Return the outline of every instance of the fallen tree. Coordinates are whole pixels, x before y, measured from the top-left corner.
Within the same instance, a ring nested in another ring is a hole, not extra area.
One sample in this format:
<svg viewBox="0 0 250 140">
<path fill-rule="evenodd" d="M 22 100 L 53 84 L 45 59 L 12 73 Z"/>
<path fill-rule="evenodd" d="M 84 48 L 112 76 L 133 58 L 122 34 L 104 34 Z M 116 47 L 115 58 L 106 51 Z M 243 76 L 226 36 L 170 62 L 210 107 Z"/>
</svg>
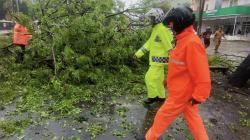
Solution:
<svg viewBox="0 0 250 140">
<path fill-rule="evenodd" d="M 232 74 L 229 79 L 229 83 L 234 86 L 238 87 L 242 87 L 246 84 L 250 77 L 250 52 L 249 54 L 239 66 Z"/>
</svg>

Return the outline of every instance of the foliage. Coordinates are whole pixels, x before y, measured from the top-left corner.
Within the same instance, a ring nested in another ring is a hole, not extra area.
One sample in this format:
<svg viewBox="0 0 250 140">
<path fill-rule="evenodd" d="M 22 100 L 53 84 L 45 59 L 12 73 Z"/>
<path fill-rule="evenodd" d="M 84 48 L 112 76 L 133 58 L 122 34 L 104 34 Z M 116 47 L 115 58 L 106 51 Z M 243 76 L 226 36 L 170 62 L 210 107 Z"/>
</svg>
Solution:
<svg viewBox="0 0 250 140">
<path fill-rule="evenodd" d="M 107 71 L 116 72 L 120 70 L 120 68 L 125 68 L 124 65 L 130 66 L 133 65 L 132 58 L 134 51 L 140 47 L 150 33 L 140 29 L 136 30 L 133 30 L 128 27 L 129 23 L 129 19 L 123 15 L 113 16 L 107 18 L 108 14 L 112 13 L 112 10 L 116 10 L 112 0 L 106 1 L 105 2 L 100 0 L 98 2 L 88 1 L 80 1 L 74 0 L 67 4 L 61 1 L 55 0 L 49 1 L 45 1 L 41 2 L 34 6 L 34 10 L 39 21 L 39 32 L 33 32 L 33 37 L 31 47 L 39 53 L 36 57 L 43 59 L 46 58 L 54 59 L 52 57 L 51 49 L 53 48 L 56 53 L 55 58 L 57 62 L 56 67 L 60 77 L 67 81 L 72 80 L 77 83 L 78 82 L 86 81 L 88 78 L 86 73 L 93 72 L 94 67 L 101 67 Z M 91 77 L 99 76 L 98 72 L 94 72 Z M 72 75 L 73 79 L 69 79 Z M 91 81 L 96 79 L 90 79 Z"/>
<path fill-rule="evenodd" d="M 20 135 L 22 131 L 22 129 L 28 126 L 31 122 L 30 120 L 26 120 L 14 121 L 4 120 L 0 120 L 0 133 L 2 130 L 3 134 L 1 134 L 0 135 L 1 138 L 2 136 L 3 135 L 9 136 L 14 134 L 18 134 Z"/>
<path fill-rule="evenodd" d="M 97 123 L 93 123 L 91 124 L 90 124 L 88 128 L 87 127 L 86 132 L 89 132 L 91 136 L 91 140 L 92 139 L 96 138 L 96 136 L 104 132 L 105 130 L 105 126 L 104 128 L 103 124 Z"/>
<path fill-rule="evenodd" d="M 110 107 L 116 99 L 126 95 L 139 96 L 145 94 L 145 86 L 143 83 L 143 74 L 146 69 L 147 57 L 143 58 L 142 62 L 137 62 L 132 59 L 135 52 L 144 42 L 150 34 L 150 28 L 133 28 L 129 26 L 130 20 L 125 14 L 112 15 L 119 10 L 112 0 L 105 1 L 101 0 L 94 1 L 88 0 L 71 0 L 68 4 L 60 0 L 43 0 L 36 3 L 30 10 L 34 12 L 34 16 L 38 19 L 39 26 L 35 26 L 31 21 L 32 17 L 19 13 L 15 15 L 20 22 L 28 27 L 33 36 L 29 48 L 26 49 L 25 58 L 22 64 L 15 63 L 16 53 L 0 58 L 0 95 L 1 107 L 14 101 L 16 102 L 16 110 L 14 111 L 16 115 L 23 113 L 33 113 L 37 114 L 44 119 L 49 119 L 65 117 L 75 117 L 86 110 L 90 110 L 92 115 L 97 117 L 109 111 Z M 104 131 L 102 126 L 94 124 L 85 130 L 90 132 L 93 138 Z M 120 116 L 124 116 L 127 110 L 122 109 L 117 111 Z M 18 131 L 11 129 L 11 135 Z M 54 67 L 56 70 L 56 76 L 54 73 Z M 124 125 L 123 127 L 129 127 Z"/>
<path fill-rule="evenodd" d="M 208 61 L 209 61 L 209 65 L 212 66 L 217 66 L 226 67 L 230 69 L 231 70 L 233 70 L 235 67 L 233 63 L 231 63 L 233 62 L 229 60 L 222 57 L 216 56 L 209 56 Z"/>
<path fill-rule="evenodd" d="M 18 1 L 14 0 L 16 1 L 10 0 L 0 0 L 1 5 L 0 6 L 0 19 L 6 19 L 11 20 L 11 15 L 15 12 L 17 12 L 17 6 L 16 2 Z M 23 0 L 21 1 L 19 0 L 18 9 L 19 7 L 19 12 L 21 12 L 27 14 L 28 14 L 28 3 L 26 3 L 30 0 Z"/>
<path fill-rule="evenodd" d="M 126 118 L 126 112 L 128 111 L 127 108 L 123 107 L 116 110 L 116 111 L 119 116 L 124 118 L 125 116 Z"/>
<path fill-rule="evenodd" d="M 250 119 L 248 118 L 247 117 L 247 113 L 245 112 L 238 111 L 239 115 L 240 115 L 240 119 L 239 122 L 242 127 L 250 127 Z"/>
<path fill-rule="evenodd" d="M 7 36 L 0 36 L 0 49 L 4 48 L 11 44 L 11 37 Z"/>
</svg>

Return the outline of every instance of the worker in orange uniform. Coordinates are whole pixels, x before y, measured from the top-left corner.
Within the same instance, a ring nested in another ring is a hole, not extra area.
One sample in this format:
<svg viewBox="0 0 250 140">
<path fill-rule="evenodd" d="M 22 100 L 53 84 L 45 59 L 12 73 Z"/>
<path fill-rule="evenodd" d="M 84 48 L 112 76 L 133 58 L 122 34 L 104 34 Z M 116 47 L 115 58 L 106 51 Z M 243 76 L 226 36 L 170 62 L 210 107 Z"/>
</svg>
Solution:
<svg viewBox="0 0 250 140">
<path fill-rule="evenodd" d="M 13 34 L 14 32 L 13 39 L 13 44 L 16 46 L 20 46 L 22 50 L 22 52 L 20 53 L 18 53 L 17 58 L 16 57 L 17 62 L 22 62 L 24 58 L 25 47 L 28 45 L 28 41 L 30 40 L 32 36 L 31 35 L 28 31 L 28 29 L 24 26 L 18 23 L 16 23 L 14 27 L 14 29 Z"/>
<path fill-rule="evenodd" d="M 187 124 L 190 129 L 193 136 L 195 140 L 207 140 L 209 139 L 204 126 L 201 116 L 199 115 L 199 111 L 198 104 L 203 102 L 207 99 L 210 94 L 211 85 L 209 69 L 208 65 L 208 61 L 205 49 L 199 37 L 195 33 L 193 28 L 193 24 L 195 20 L 195 17 L 192 10 L 188 7 L 184 6 L 179 6 L 181 7 L 174 8 L 169 11 L 164 20 L 163 23 L 174 30 L 177 34 L 176 39 L 177 41 L 175 49 L 173 49 L 170 55 L 169 64 L 168 74 L 167 79 L 167 87 L 169 94 L 168 98 L 161 107 L 158 111 L 154 119 L 154 122 L 151 128 L 149 129 L 144 138 L 138 138 L 141 140 L 157 140 L 165 131 L 170 125 L 179 115 L 183 114 Z"/>
<path fill-rule="evenodd" d="M 215 32 L 214 39 L 215 49 L 215 53 L 218 53 L 218 50 L 221 43 L 222 37 L 226 39 L 225 37 L 224 30 L 223 32 L 222 27 L 218 27 L 220 28 Z"/>
</svg>

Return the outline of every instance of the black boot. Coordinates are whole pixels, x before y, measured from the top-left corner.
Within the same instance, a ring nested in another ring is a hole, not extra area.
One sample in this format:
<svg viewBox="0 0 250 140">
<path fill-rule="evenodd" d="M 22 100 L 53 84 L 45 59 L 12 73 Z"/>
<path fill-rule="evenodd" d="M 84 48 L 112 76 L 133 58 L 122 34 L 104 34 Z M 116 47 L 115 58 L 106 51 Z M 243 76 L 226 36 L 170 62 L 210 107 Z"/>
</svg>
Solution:
<svg viewBox="0 0 250 140">
<path fill-rule="evenodd" d="M 145 136 L 139 136 L 134 139 L 138 140 L 146 140 Z"/>
<path fill-rule="evenodd" d="M 165 98 L 158 98 L 158 100 L 157 98 L 158 102 L 163 102 L 167 99 Z"/>
<path fill-rule="evenodd" d="M 157 98 L 148 98 L 144 100 L 144 103 L 147 104 L 151 104 L 156 101 L 157 101 Z"/>
</svg>

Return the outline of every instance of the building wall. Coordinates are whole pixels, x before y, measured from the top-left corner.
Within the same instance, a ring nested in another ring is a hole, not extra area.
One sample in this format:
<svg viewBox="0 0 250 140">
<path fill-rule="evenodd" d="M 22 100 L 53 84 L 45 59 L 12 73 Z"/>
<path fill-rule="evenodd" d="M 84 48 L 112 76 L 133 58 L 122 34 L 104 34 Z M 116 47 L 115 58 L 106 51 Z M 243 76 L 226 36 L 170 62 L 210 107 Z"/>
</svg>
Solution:
<svg viewBox="0 0 250 140">
<path fill-rule="evenodd" d="M 212 31 L 215 32 L 219 27 L 223 27 L 226 34 L 230 36 L 235 35 L 233 36 L 248 37 L 249 39 L 250 35 L 250 16 L 237 17 L 236 24 L 235 23 L 235 16 L 230 16 L 222 18 L 214 19 L 203 20 L 202 27 L 202 32 L 204 32 L 208 26 L 211 27 Z M 250 5 L 250 0 L 205 0 L 204 11 L 212 11 L 217 9 L 215 8 L 225 8 L 233 6 L 242 5 Z M 196 2 L 197 5 L 199 5 L 199 2 Z M 196 0 L 192 0 L 194 1 Z"/>
<path fill-rule="evenodd" d="M 195 11 L 198 11 L 199 5 L 199 0 L 192 0 L 191 8 Z"/>
<path fill-rule="evenodd" d="M 250 0 L 238 0 L 238 5 L 250 5 Z"/>
<path fill-rule="evenodd" d="M 222 3 L 222 7 L 220 8 L 225 8 L 230 6 L 230 0 L 223 0 Z"/>
<path fill-rule="evenodd" d="M 206 11 L 213 10 L 220 8 L 224 8 L 237 5 L 250 5 L 250 0 L 205 0 L 204 10 Z M 193 0 L 193 3 L 197 5 L 193 6 L 197 8 L 199 4 L 200 3 L 196 1 L 198 0 Z"/>
<path fill-rule="evenodd" d="M 215 8 L 215 0 L 205 0 L 204 10 L 206 11 L 210 10 L 214 10 Z"/>
</svg>

